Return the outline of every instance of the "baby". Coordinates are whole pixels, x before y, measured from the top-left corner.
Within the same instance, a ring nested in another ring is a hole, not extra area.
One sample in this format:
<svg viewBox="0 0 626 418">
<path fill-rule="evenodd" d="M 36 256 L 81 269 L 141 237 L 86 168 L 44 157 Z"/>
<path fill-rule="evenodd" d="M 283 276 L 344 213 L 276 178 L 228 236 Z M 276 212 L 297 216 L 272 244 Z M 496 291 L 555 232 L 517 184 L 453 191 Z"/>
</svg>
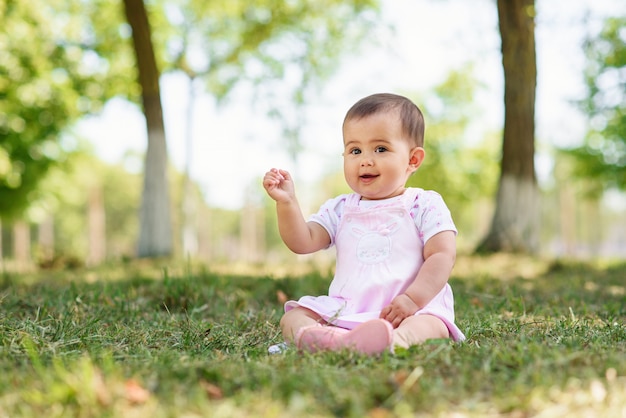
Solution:
<svg viewBox="0 0 626 418">
<path fill-rule="evenodd" d="M 335 245 L 337 254 L 335 275 L 330 285 L 328 295 L 302 297 L 297 301 L 287 301 L 280 324 L 285 341 L 303 351 L 341 350 L 348 349 L 367 354 L 379 354 L 397 347 L 406 347 L 435 338 L 451 338 L 458 342 L 466 338 L 455 324 L 453 294 L 448 282 L 456 257 L 456 229 L 449 211 L 440 195 L 432 191 L 406 187 L 407 180 L 424 162 L 424 118 L 418 107 L 407 98 L 392 94 L 374 94 L 360 100 L 348 111 L 343 123 L 344 163 L 344 176 L 353 193 L 329 199 L 307 222 L 304 218 L 295 194 L 294 181 L 288 171 L 274 168 L 265 174 L 262 185 L 276 204 L 279 232 L 286 246 L 298 255 L 312 253 Z"/>
</svg>

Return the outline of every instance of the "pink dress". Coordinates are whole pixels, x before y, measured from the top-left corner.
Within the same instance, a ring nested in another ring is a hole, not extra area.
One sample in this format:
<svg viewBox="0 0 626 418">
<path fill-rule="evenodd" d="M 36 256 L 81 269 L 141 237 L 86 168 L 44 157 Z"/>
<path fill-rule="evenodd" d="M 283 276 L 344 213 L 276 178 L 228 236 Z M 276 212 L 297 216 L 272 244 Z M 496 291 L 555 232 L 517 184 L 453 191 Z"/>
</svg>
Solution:
<svg viewBox="0 0 626 418">
<path fill-rule="evenodd" d="M 296 301 L 288 301 L 285 305 L 285 312 L 300 306 L 314 311 L 331 324 L 348 329 L 352 329 L 365 321 L 379 317 L 380 311 L 413 282 L 424 261 L 423 256 L 424 243 L 437 233 L 448 230 L 456 231 L 448 209 L 438 193 L 415 188 L 407 188 L 403 195 L 381 201 L 361 201 L 359 194 L 341 195 L 326 202 L 310 220 L 318 223 L 327 230 L 337 251 L 336 271 L 327 296 L 305 296 Z M 438 295 L 414 315 L 430 314 L 440 318 L 448 327 L 452 340 L 461 341 L 466 338 L 454 322 L 454 305 L 452 289 L 447 283 Z"/>
</svg>

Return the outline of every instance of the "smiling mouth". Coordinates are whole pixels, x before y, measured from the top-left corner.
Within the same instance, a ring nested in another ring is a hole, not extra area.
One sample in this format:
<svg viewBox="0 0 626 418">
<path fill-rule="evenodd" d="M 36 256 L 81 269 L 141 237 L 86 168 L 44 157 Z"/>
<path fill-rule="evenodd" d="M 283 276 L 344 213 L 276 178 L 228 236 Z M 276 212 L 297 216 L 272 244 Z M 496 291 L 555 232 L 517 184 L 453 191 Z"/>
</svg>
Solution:
<svg viewBox="0 0 626 418">
<path fill-rule="evenodd" d="M 378 177 L 378 175 L 370 174 L 366 174 L 358 176 L 363 180 L 367 181 L 372 180 Z"/>
</svg>

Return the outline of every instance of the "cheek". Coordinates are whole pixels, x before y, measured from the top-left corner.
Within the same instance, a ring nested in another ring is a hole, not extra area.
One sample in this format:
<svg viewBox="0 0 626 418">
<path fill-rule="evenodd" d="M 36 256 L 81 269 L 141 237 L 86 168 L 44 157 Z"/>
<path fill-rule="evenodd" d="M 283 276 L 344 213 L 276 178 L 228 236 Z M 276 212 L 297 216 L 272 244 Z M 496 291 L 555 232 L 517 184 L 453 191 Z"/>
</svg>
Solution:
<svg viewBox="0 0 626 418">
<path fill-rule="evenodd" d="M 346 177 L 347 178 L 350 171 L 349 169 L 349 165 L 348 163 L 344 161 L 343 167 L 344 177 Z"/>
</svg>

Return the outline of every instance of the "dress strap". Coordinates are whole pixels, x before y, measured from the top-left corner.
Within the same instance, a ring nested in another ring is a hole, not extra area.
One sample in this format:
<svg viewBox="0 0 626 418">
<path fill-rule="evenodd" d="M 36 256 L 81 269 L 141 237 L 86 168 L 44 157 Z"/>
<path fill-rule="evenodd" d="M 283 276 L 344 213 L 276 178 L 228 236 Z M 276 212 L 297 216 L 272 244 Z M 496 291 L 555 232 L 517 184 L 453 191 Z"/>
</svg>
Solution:
<svg viewBox="0 0 626 418">
<path fill-rule="evenodd" d="M 417 188 L 413 188 L 409 187 L 405 191 L 403 195 L 403 199 L 405 206 L 410 211 L 421 189 Z"/>
<path fill-rule="evenodd" d="M 359 194 L 355 193 L 351 193 L 350 195 L 349 193 L 345 201 L 345 207 L 358 207 L 361 197 Z"/>
</svg>

